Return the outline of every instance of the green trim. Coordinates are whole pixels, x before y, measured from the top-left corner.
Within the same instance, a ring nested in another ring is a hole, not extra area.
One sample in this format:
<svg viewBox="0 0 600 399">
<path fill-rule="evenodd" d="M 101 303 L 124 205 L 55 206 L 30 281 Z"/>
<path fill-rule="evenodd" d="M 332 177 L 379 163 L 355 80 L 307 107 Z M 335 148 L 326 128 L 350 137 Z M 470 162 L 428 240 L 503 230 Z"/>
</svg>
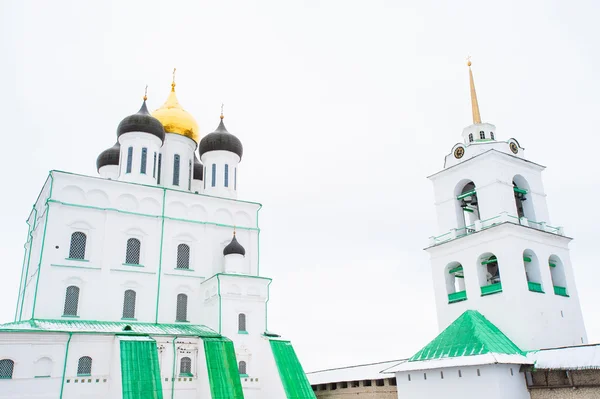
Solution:
<svg viewBox="0 0 600 399">
<path fill-rule="evenodd" d="M 169 276 L 173 276 L 189 278 L 194 278 L 207 279 L 203 276 L 195 276 L 182 274 L 170 273 L 163 273 L 163 275 Z"/>
<path fill-rule="evenodd" d="M 268 303 L 270 299 L 270 286 L 272 282 L 270 280 L 267 286 L 267 299 L 265 302 L 265 331 L 268 331 Z"/>
<path fill-rule="evenodd" d="M 24 255 L 22 265 L 22 270 L 21 272 L 19 290 L 17 299 L 16 304 L 14 320 L 16 323 L 17 319 L 17 315 L 19 311 L 19 304 L 21 296 L 21 292 L 23 288 L 24 281 L 25 261 L 27 257 L 28 252 L 27 245 L 28 244 L 32 226 L 29 222 L 29 217 L 26 221 L 28 228 L 27 238 L 25 243 L 24 246 L 25 252 L 24 250 Z"/>
<path fill-rule="evenodd" d="M 516 187 L 513 187 L 514 192 L 522 194 L 527 194 L 528 192 L 527 190 Z"/>
<path fill-rule="evenodd" d="M 173 346 L 173 360 L 171 386 L 171 398 L 173 399 L 174 397 L 175 374 L 176 369 L 177 357 L 176 342 L 177 336 L 175 336 L 172 342 Z"/>
<path fill-rule="evenodd" d="M 80 316 L 76 315 L 61 315 L 62 318 L 80 318 Z"/>
<path fill-rule="evenodd" d="M 532 261 L 531 257 L 525 256 L 523 256 L 523 261 L 526 262 L 532 262 Z"/>
<path fill-rule="evenodd" d="M 155 319 L 155 323 L 158 323 L 159 311 L 160 294 L 161 282 L 162 260 L 163 256 L 164 232 L 165 223 L 165 219 L 164 214 L 165 216 L 166 198 L 166 188 L 163 192 L 163 197 L 161 215 L 161 231 L 159 253 L 159 261 L 158 272 L 157 287 L 156 300 Z"/>
<path fill-rule="evenodd" d="M 83 269 L 96 270 L 101 270 L 101 267 L 84 266 L 72 265 L 51 264 L 50 264 L 50 266 L 54 267 L 73 268 Z"/>
<path fill-rule="evenodd" d="M 137 318 L 121 318 L 121 320 L 130 321 L 137 321 Z"/>
<path fill-rule="evenodd" d="M 460 265 L 454 268 L 449 270 L 449 274 L 453 274 L 460 271 L 463 271 L 463 269 L 462 265 Z"/>
<path fill-rule="evenodd" d="M 465 290 L 461 291 L 459 291 L 454 293 L 448 294 L 448 302 L 449 304 L 463 301 L 467 299 L 467 294 Z"/>
<path fill-rule="evenodd" d="M 549 266 L 552 267 L 556 267 L 556 263 L 553 263 L 549 262 Z"/>
<path fill-rule="evenodd" d="M 471 196 L 475 194 L 476 192 L 475 188 L 474 190 L 469 191 L 465 193 L 461 194 L 457 196 L 457 200 L 460 200 L 469 196 Z"/>
<path fill-rule="evenodd" d="M 222 305 L 221 288 L 219 276 L 219 274 L 216 274 L 218 290 L 218 311 L 219 312 L 218 317 L 218 333 L 221 334 L 222 328 Z"/>
<path fill-rule="evenodd" d="M 156 272 L 152 272 L 137 270 L 133 269 L 129 270 L 125 269 L 121 269 L 111 268 L 110 271 L 116 271 L 132 273 L 150 274 L 152 275 L 157 274 Z"/>
<path fill-rule="evenodd" d="M 262 204 L 259 204 L 259 207 L 256 212 L 256 219 L 257 239 L 257 275 L 260 275 L 260 233 L 261 231 L 259 227 L 259 221 L 258 223 L 259 217 L 259 212 L 262 208 Z"/>
<path fill-rule="evenodd" d="M 191 373 L 180 373 L 179 376 L 182 377 L 193 377 L 195 376 Z"/>
<path fill-rule="evenodd" d="M 134 267 L 144 267 L 144 265 L 140 264 L 124 263 L 122 263 L 123 266 Z"/>
<path fill-rule="evenodd" d="M 33 240 L 33 232 L 35 231 L 37 224 L 37 209 L 34 203 L 33 210 L 34 216 L 33 227 L 30 232 L 29 248 L 28 253 L 28 257 L 24 280 L 23 281 L 23 288 L 22 293 L 21 304 L 19 314 L 19 321 L 22 320 L 22 314 L 24 305 L 25 295 L 27 287 L 27 281 L 29 274 L 28 274 L 31 259 L 31 255 Z M 41 196 L 41 191 L 38 197 L 38 199 L 40 194 Z M 36 202 L 37 204 L 37 199 Z"/>
<path fill-rule="evenodd" d="M 540 293 L 544 293 L 541 283 L 532 282 L 528 282 L 528 287 L 529 291 Z"/>
<path fill-rule="evenodd" d="M 66 344 L 65 357 L 63 367 L 61 386 L 59 398 L 62 399 L 63 395 L 65 377 L 66 373 L 66 369 L 68 356 L 69 346 L 72 336 L 72 332 L 69 332 L 69 337 Z"/>
<path fill-rule="evenodd" d="M 240 374 L 238 375 L 242 378 L 244 378 L 248 377 L 248 374 Z"/>
<path fill-rule="evenodd" d="M 500 283 L 496 283 L 491 285 L 483 286 L 481 288 L 481 296 L 491 295 L 494 294 L 502 292 L 502 284 Z"/>
<path fill-rule="evenodd" d="M 52 376 L 50 375 L 46 375 L 42 376 L 34 376 L 34 378 L 49 378 Z"/>
<path fill-rule="evenodd" d="M 90 374 L 79 374 L 78 372 L 77 377 L 88 377 L 92 375 Z"/>
<path fill-rule="evenodd" d="M 557 295 L 565 297 L 570 297 L 567 293 L 566 289 L 565 287 L 555 286 L 554 287 L 554 291 L 555 295 Z"/>
<path fill-rule="evenodd" d="M 177 268 L 177 267 L 172 270 L 188 271 L 191 272 L 195 271 L 194 269 L 182 268 Z"/>
<path fill-rule="evenodd" d="M 73 261 L 84 262 L 90 262 L 90 260 L 74 258 L 65 258 L 65 260 Z"/>
<path fill-rule="evenodd" d="M 497 258 L 496 256 L 492 256 L 487 260 L 482 261 L 481 264 L 484 265 L 490 264 L 493 263 L 498 263 Z"/>
<path fill-rule="evenodd" d="M 38 266 L 36 282 L 34 293 L 34 297 L 31 318 L 35 318 L 35 311 L 37 300 L 37 294 L 39 286 L 39 281 L 41 273 L 44 245 L 45 247 L 45 241 L 50 208 L 48 204 L 50 200 L 47 200 L 45 220 L 43 233 L 40 251 L 40 256 Z"/>
<path fill-rule="evenodd" d="M 238 330 L 238 334 L 248 335 L 249 333 L 247 331 L 243 330 Z"/>
</svg>

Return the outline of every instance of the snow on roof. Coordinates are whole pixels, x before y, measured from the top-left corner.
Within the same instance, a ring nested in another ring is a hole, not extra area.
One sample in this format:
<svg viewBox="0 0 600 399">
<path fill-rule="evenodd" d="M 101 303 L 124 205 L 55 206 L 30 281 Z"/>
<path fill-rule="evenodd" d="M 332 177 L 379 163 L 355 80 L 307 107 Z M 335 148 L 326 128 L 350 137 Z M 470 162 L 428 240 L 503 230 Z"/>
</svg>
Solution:
<svg viewBox="0 0 600 399">
<path fill-rule="evenodd" d="M 395 360 L 390 361 L 358 365 L 317 371 L 306 373 L 311 385 L 346 381 L 367 380 L 388 378 L 392 377 L 389 375 L 381 374 L 382 370 L 392 367 L 403 360 Z"/>
<path fill-rule="evenodd" d="M 580 370 L 585 369 L 600 369 L 600 344 L 594 344 L 590 345 L 586 345 L 548 349 L 530 352 L 526 355 L 532 364 L 533 362 L 535 370 L 536 369 Z"/>
<path fill-rule="evenodd" d="M 487 354 L 434 359 L 421 361 L 405 361 L 396 364 L 389 368 L 382 371 L 384 373 L 391 373 L 407 371 L 438 369 L 454 367 L 496 364 L 532 364 L 534 363 L 525 356 L 516 354 L 509 354 L 487 353 Z"/>
</svg>

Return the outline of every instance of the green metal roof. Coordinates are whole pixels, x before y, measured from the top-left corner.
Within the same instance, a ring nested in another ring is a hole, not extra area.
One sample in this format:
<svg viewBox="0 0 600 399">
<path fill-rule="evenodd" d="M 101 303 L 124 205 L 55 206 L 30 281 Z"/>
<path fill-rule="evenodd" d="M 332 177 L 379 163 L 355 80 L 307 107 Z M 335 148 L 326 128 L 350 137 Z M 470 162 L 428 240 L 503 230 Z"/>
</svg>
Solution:
<svg viewBox="0 0 600 399">
<path fill-rule="evenodd" d="M 9 323 L 0 325 L 0 332 L 61 332 L 84 333 L 109 334 L 128 334 L 172 335 L 187 336 L 214 337 L 222 337 L 217 332 L 203 325 L 198 325 L 186 323 L 161 324 L 137 322 L 110 322 L 87 320 L 36 320 L 31 320 Z M 130 326 L 130 330 L 124 330 L 125 326 Z"/>
<path fill-rule="evenodd" d="M 477 311 L 473 310 L 467 310 L 432 341 L 408 360 L 410 362 L 466 356 L 480 355 L 489 353 L 504 354 L 514 354 L 523 355 L 523 352 L 493 324 Z"/>
</svg>

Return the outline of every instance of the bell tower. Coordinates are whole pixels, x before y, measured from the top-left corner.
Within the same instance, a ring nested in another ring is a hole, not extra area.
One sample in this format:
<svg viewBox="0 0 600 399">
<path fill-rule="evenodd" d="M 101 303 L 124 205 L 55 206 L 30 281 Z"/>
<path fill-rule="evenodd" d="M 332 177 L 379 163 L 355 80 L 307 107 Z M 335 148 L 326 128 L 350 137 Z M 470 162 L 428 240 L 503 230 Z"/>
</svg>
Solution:
<svg viewBox="0 0 600 399">
<path fill-rule="evenodd" d="M 436 305 L 440 332 L 467 310 L 477 310 L 497 326 L 522 349 L 527 350 L 588 343 L 573 274 L 568 245 L 571 240 L 561 227 L 554 227 L 550 221 L 541 174 L 545 167 L 527 159 L 524 150 L 515 138 L 501 139 L 492 123 L 482 123 L 479 109 L 471 65 L 468 61 L 473 123 L 463 130 L 463 142 L 456 144 L 445 158 L 444 169 L 428 177 L 434 185 L 435 204 L 440 235 L 431 238 L 427 251 L 431 257 Z"/>
</svg>

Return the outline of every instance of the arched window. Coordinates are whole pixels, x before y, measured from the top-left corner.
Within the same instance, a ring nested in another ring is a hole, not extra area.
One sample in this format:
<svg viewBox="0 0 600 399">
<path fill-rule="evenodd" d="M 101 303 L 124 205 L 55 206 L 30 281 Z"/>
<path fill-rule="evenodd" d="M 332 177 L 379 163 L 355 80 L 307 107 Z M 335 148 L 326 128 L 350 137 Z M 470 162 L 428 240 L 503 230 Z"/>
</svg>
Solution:
<svg viewBox="0 0 600 399">
<path fill-rule="evenodd" d="M 240 361 L 238 365 L 239 373 L 241 375 L 247 375 L 247 366 L 245 361 Z"/>
<path fill-rule="evenodd" d="M 136 292 L 132 290 L 127 290 L 124 292 L 123 313 L 122 317 L 127 319 L 131 319 L 135 318 L 136 296 Z"/>
<path fill-rule="evenodd" d="M 153 161 L 153 178 L 157 177 L 156 176 L 157 157 L 157 152 L 154 152 Z"/>
<path fill-rule="evenodd" d="M 141 245 L 140 239 L 132 238 L 128 238 L 127 242 L 125 263 L 128 264 L 138 265 L 140 261 Z"/>
<path fill-rule="evenodd" d="M 472 133 L 470 133 L 468 137 L 469 138 L 469 142 L 473 142 L 474 138 Z"/>
<path fill-rule="evenodd" d="M 177 296 L 176 311 L 176 321 L 182 322 L 187 321 L 187 301 L 188 299 L 186 294 L 178 294 Z"/>
<path fill-rule="evenodd" d="M 445 275 L 448 298 L 448 302 L 451 303 L 459 302 L 467 299 L 466 292 L 464 277 L 464 272 L 463 267 L 460 263 L 456 262 L 450 262 L 445 269 Z"/>
<path fill-rule="evenodd" d="M 535 221 L 535 216 L 534 212 L 533 205 L 529 197 L 530 188 L 528 183 L 523 177 L 519 175 L 515 175 L 513 178 L 513 189 L 517 214 L 520 219 L 524 217 L 528 219 L 528 221 Z"/>
<path fill-rule="evenodd" d="M 553 286 L 555 295 L 558 295 L 568 297 L 567 284 L 565 273 L 564 266 L 562 262 L 558 256 L 553 255 L 549 257 L 549 264 Z"/>
<path fill-rule="evenodd" d="M 234 190 L 237 190 L 237 167 L 235 167 L 234 170 Z"/>
<path fill-rule="evenodd" d="M 189 160 L 188 165 L 188 190 L 191 190 L 192 174 L 192 162 L 193 161 Z"/>
<path fill-rule="evenodd" d="M 224 187 L 228 187 L 229 185 L 229 168 L 228 164 L 225 164 L 224 167 Z"/>
<path fill-rule="evenodd" d="M 216 186 L 216 164 L 212 164 L 212 179 L 211 186 L 214 187 Z"/>
<path fill-rule="evenodd" d="M 173 185 L 177 186 L 179 185 L 180 171 L 180 156 L 177 154 L 174 155 L 173 178 Z"/>
<path fill-rule="evenodd" d="M 481 295 L 483 296 L 501 292 L 502 289 L 499 266 L 497 257 L 491 253 L 487 253 L 480 256 L 478 261 L 479 267 L 479 278 L 481 290 Z"/>
<path fill-rule="evenodd" d="M 538 258 L 532 250 L 527 249 L 523 253 L 523 259 L 526 277 L 527 282 L 529 291 L 535 292 L 544 293 L 542 285 L 542 282 Z"/>
<path fill-rule="evenodd" d="M 82 232 L 74 232 L 71 236 L 70 248 L 69 253 L 69 259 L 85 259 L 85 255 L 87 236 Z"/>
<path fill-rule="evenodd" d="M 141 174 L 146 174 L 147 158 L 147 148 L 142 148 L 141 158 L 140 171 Z"/>
<path fill-rule="evenodd" d="M 52 360 L 47 357 L 43 357 L 41 358 L 35 362 L 35 377 L 49 377 L 51 376 L 52 366 Z"/>
<path fill-rule="evenodd" d="M 475 184 L 471 181 L 462 181 L 456 188 L 455 194 L 456 192 L 457 203 L 456 207 L 458 214 L 457 213 L 458 224 L 457 235 L 461 236 L 475 232 L 475 221 L 480 219 L 478 199 Z"/>
<path fill-rule="evenodd" d="M 77 371 L 77 375 L 80 376 L 89 376 L 91 375 L 92 365 L 92 358 L 88 356 L 84 356 L 80 358 L 79 358 Z"/>
<path fill-rule="evenodd" d="M 80 289 L 76 286 L 70 286 L 66 288 L 66 292 L 63 315 L 68 316 L 77 316 L 78 310 L 78 304 Z"/>
<path fill-rule="evenodd" d="M 242 332 L 246 332 L 246 316 L 244 313 L 240 313 L 238 316 L 238 331 Z"/>
<path fill-rule="evenodd" d="M 14 367 L 14 361 L 9 359 L 3 359 L 1 360 L 0 361 L 0 379 L 12 379 Z"/>
<path fill-rule="evenodd" d="M 129 147 L 128 150 L 126 168 L 126 173 L 131 173 L 132 169 L 133 148 L 134 147 Z"/>
<path fill-rule="evenodd" d="M 191 367 L 192 363 L 190 358 L 188 357 L 183 357 L 180 362 L 180 374 L 183 375 L 192 375 L 192 371 Z"/>
<path fill-rule="evenodd" d="M 490 136 L 492 140 L 495 140 L 494 132 L 490 132 Z"/>
<path fill-rule="evenodd" d="M 480 133 L 480 139 L 485 139 L 485 132 L 483 131 L 478 132 Z"/>
<path fill-rule="evenodd" d="M 176 268 L 181 269 L 189 269 L 190 255 L 190 247 L 186 244 L 179 244 L 177 248 L 177 259 Z"/>
</svg>

